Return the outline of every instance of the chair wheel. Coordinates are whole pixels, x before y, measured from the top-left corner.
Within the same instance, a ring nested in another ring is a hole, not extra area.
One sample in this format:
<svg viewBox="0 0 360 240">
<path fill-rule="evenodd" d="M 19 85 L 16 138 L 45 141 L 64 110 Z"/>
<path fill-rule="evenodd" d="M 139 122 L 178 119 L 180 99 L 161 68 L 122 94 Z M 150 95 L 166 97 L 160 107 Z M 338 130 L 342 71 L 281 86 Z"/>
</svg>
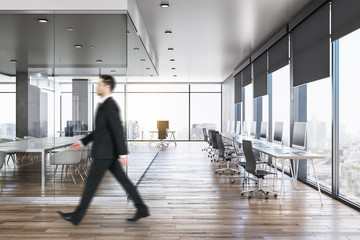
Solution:
<svg viewBox="0 0 360 240">
<path fill-rule="evenodd" d="M 241 193 L 241 195 L 244 195 L 244 193 Z"/>
<path fill-rule="evenodd" d="M 238 175 L 240 175 L 240 172 L 238 172 Z"/>
<path fill-rule="evenodd" d="M 268 199 L 268 196 L 265 196 L 265 199 Z"/>
<path fill-rule="evenodd" d="M 233 175 L 233 173 L 230 174 Z"/>
<path fill-rule="evenodd" d="M 267 195 L 270 193 L 267 191 L 266 194 Z"/>
<path fill-rule="evenodd" d="M 276 194 L 274 194 L 275 199 L 278 195 Z"/>
<path fill-rule="evenodd" d="M 251 195 L 249 195 L 248 198 L 249 200 L 251 197 Z"/>
<path fill-rule="evenodd" d="M 219 173 L 220 176 L 222 173 Z"/>
</svg>

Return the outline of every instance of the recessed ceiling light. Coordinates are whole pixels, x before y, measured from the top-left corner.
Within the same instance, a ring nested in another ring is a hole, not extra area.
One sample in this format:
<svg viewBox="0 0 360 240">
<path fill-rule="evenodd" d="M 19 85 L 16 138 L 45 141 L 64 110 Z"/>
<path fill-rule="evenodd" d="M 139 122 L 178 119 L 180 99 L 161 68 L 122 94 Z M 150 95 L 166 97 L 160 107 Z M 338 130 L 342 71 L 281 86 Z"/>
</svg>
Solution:
<svg viewBox="0 0 360 240">
<path fill-rule="evenodd" d="M 147 61 L 145 59 L 141 59 L 141 61 Z"/>
<path fill-rule="evenodd" d="M 150 77 L 153 77 L 155 75 L 150 75 Z"/>
<path fill-rule="evenodd" d="M 139 48 L 135 48 L 132 50 L 136 51 L 139 51 Z"/>
<path fill-rule="evenodd" d="M 177 75 L 173 75 L 173 77 L 177 77 Z"/>
<path fill-rule="evenodd" d="M 168 51 L 173 51 L 175 49 L 173 48 L 168 48 Z"/>
<path fill-rule="evenodd" d="M 145 69 L 150 70 L 150 68 L 148 67 Z"/>
<path fill-rule="evenodd" d="M 81 49 L 82 47 L 82 45 L 75 45 L 74 47 L 78 49 Z"/>
<path fill-rule="evenodd" d="M 97 63 L 101 63 L 104 62 L 100 59 L 96 60 Z"/>
<path fill-rule="evenodd" d="M 172 31 L 170 30 L 166 30 L 165 33 L 166 34 L 170 35 L 171 33 L 172 35 Z"/>
<path fill-rule="evenodd" d="M 173 70 L 177 69 L 173 67 L 174 68 L 170 68 Z"/>
<path fill-rule="evenodd" d="M 175 61 L 175 59 L 170 59 L 170 61 Z"/>
<path fill-rule="evenodd" d="M 111 70 L 111 72 L 116 72 L 116 70 Z"/>
<path fill-rule="evenodd" d="M 159 5 L 163 8 L 168 8 L 170 6 L 169 3 L 162 3 Z"/>
<path fill-rule="evenodd" d="M 74 30 L 74 28 L 70 27 L 69 28 L 68 26 L 67 31 L 73 32 Z"/>
<path fill-rule="evenodd" d="M 38 19 L 38 22 L 41 23 L 47 23 L 49 21 L 46 19 Z"/>
<path fill-rule="evenodd" d="M 93 49 L 94 48 L 96 47 L 94 46 L 89 46 L 89 48 Z"/>
<path fill-rule="evenodd" d="M 9 62 L 13 63 L 17 63 L 17 60 L 14 60 L 14 59 Z"/>
</svg>

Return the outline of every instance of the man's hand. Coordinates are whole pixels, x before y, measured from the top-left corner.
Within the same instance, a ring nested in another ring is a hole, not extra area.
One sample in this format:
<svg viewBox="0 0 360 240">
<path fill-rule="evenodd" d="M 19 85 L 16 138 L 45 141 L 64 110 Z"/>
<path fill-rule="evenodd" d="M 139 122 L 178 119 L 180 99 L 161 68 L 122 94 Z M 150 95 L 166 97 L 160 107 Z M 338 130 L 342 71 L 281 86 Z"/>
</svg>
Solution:
<svg viewBox="0 0 360 240">
<path fill-rule="evenodd" d="M 119 158 L 119 163 L 120 161 L 121 166 L 127 166 L 128 164 L 128 158 L 125 156 Z"/>
<path fill-rule="evenodd" d="M 77 142 L 72 145 L 71 145 L 70 149 L 74 150 L 78 150 L 84 145 L 79 141 Z"/>
</svg>

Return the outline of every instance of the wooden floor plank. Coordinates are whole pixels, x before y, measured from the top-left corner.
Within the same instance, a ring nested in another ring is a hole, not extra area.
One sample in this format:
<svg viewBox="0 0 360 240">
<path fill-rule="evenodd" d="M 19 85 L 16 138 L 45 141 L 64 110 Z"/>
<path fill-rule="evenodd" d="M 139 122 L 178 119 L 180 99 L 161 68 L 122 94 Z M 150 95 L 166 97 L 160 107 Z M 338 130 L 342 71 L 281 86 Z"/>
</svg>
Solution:
<svg viewBox="0 0 360 240">
<path fill-rule="evenodd" d="M 25 195 L 30 197 L 11 197 L 6 194 L 0 198 L 0 239 L 94 239 L 98 240 L 121 239 L 193 240 L 200 239 L 255 239 L 268 240 L 277 239 L 281 240 L 296 239 L 317 240 L 321 239 L 360 240 L 360 213 L 353 209 L 323 194 L 324 205 L 320 205 L 318 192 L 298 182 L 300 189 L 310 191 L 306 193 L 285 193 L 283 204 L 279 206 L 279 200 L 271 196 L 268 200 L 264 199 L 263 195 L 259 194 L 250 199 L 240 195 L 242 190 L 256 186 L 253 182 L 245 187 L 239 182 L 232 184 L 231 179 L 235 176 L 227 175 L 215 175 L 214 170 L 218 167 L 208 159 L 206 153 L 201 151 L 204 143 L 178 143 L 178 147 L 171 146 L 160 152 L 141 182 L 138 188 L 145 201 L 149 205 L 151 216 L 134 223 L 125 220 L 134 214 L 135 209 L 131 201 L 127 202 L 124 193 L 119 194 L 119 189 L 113 189 L 112 182 L 103 182 L 102 190 L 108 193 L 104 196 L 95 198 L 82 223 L 76 227 L 62 220 L 55 211 L 60 210 L 66 212 L 72 211 L 78 202 L 78 196 L 54 196 L 40 197 L 28 189 Z M 263 187 L 278 190 L 280 186 L 280 181 L 268 180 Z M 286 190 L 292 189 L 291 181 L 287 181 Z M 66 190 L 67 185 L 61 187 Z"/>
</svg>

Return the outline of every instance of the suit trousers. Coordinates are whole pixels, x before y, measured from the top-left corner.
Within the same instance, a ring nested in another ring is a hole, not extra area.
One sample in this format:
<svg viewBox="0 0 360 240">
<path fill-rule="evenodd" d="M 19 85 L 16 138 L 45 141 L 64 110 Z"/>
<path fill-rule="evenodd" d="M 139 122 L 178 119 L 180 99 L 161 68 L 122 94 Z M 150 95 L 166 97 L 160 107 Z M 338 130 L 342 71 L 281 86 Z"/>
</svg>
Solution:
<svg viewBox="0 0 360 240">
<path fill-rule="evenodd" d="M 72 214 L 73 221 L 80 222 L 85 214 L 88 207 L 107 169 L 109 169 L 114 176 L 123 187 L 133 201 L 137 209 L 141 211 L 147 211 L 147 206 L 143 202 L 136 188 L 126 175 L 122 167 L 117 159 L 95 159 L 91 167 L 86 183 L 80 203 L 76 209 Z"/>
</svg>

